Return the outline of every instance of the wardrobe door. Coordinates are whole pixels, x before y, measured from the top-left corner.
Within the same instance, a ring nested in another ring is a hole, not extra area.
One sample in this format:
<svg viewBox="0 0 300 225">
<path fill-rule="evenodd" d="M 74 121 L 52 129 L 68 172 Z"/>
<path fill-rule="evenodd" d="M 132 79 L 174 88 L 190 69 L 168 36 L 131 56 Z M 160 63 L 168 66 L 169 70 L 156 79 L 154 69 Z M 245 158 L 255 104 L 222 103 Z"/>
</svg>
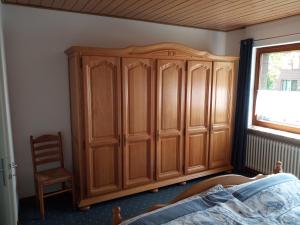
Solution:
<svg viewBox="0 0 300 225">
<path fill-rule="evenodd" d="M 87 192 L 89 196 L 115 191 L 121 189 L 121 145 L 120 141 L 121 129 L 121 87 L 120 64 L 120 59 L 116 57 L 85 56 L 82 58 L 84 82 L 83 88 L 84 92 L 84 99 L 85 127 L 86 134 L 85 136 L 87 172 Z"/>
<path fill-rule="evenodd" d="M 155 77 L 153 59 L 122 58 L 123 99 L 123 149 L 124 187 L 127 188 L 140 185 L 151 182 L 153 181 L 154 165 L 154 129 L 155 123 L 154 119 L 155 113 Z"/>
<path fill-rule="evenodd" d="M 212 168 L 220 167 L 230 165 L 231 153 L 231 127 L 233 98 L 234 64 L 229 62 L 215 62 L 213 68 L 212 102 L 211 129 L 210 144 L 210 154 L 209 167 Z"/>
<path fill-rule="evenodd" d="M 158 60 L 157 64 L 157 139 L 156 137 L 157 145 L 157 167 L 156 171 L 158 180 L 165 179 L 182 175 L 183 165 L 183 124 L 184 116 L 185 70 L 185 61 L 179 60 Z"/>
<path fill-rule="evenodd" d="M 210 107 L 210 92 L 211 86 L 212 62 L 190 61 L 188 62 L 187 77 L 186 116 L 185 131 L 185 173 L 189 174 L 202 171 L 208 168 L 209 129 Z"/>
</svg>

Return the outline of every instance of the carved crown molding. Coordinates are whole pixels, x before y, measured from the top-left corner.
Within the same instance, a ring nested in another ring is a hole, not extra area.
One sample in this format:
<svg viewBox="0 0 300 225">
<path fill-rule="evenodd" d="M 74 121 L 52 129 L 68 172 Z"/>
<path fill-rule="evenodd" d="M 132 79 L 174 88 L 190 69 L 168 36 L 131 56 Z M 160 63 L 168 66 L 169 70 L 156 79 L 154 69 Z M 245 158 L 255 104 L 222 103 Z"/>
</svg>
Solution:
<svg viewBox="0 0 300 225">
<path fill-rule="evenodd" d="M 152 58 L 158 57 L 171 57 L 190 60 L 195 59 L 225 61 L 235 61 L 239 59 L 238 57 L 228 56 L 222 56 L 214 55 L 206 51 L 200 51 L 184 45 L 176 43 L 160 43 L 158 44 L 149 45 L 141 46 L 130 46 L 126 48 L 103 48 L 83 47 L 75 46 L 70 48 L 65 51 L 68 55 L 76 54 L 83 55 L 92 53 L 98 55 L 104 54 L 107 55 L 125 57 L 127 56 L 134 57 L 144 56 Z"/>
</svg>

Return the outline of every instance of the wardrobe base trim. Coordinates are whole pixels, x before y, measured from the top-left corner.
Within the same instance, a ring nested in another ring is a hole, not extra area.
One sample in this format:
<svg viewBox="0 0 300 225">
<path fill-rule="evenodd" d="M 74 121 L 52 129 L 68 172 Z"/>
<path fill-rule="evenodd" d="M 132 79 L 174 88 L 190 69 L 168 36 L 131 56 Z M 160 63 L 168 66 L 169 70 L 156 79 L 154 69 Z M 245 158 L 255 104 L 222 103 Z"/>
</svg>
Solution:
<svg viewBox="0 0 300 225">
<path fill-rule="evenodd" d="M 234 168 L 231 166 L 227 166 L 225 167 L 224 167 L 208 170 L 201 172 L 178 177 L 166 180 L 156 181 L 152 183 L 141 186 L 120 191 L 101 195 L 87 198 L 80 200 L 78 206 L 80 208 L 92 205 L 98 203 L 130 195 L 150 190 L 170 185 L 183 182 L 194 179 L 214 174 L 218 173 L 232 170 Z"/>
</svg>

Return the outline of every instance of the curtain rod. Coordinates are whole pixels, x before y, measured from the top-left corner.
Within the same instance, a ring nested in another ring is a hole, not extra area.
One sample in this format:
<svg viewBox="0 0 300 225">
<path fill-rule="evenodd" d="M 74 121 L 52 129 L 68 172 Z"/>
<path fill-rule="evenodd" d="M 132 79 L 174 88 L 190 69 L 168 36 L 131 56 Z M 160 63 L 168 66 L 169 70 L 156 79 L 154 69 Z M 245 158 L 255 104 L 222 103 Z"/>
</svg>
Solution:
<svg viewBox="0 0 300 225">
<path fill-rule="evenodd" d="M 254 39 L 254 41 L 259 41 L 271 39 L 285 37 L 297 35 L 300 35 L 299 31 L 298 33 L 295 33 L 284 35 L 275 36 L 271 37 L 258 39 Z"/>
</svg>

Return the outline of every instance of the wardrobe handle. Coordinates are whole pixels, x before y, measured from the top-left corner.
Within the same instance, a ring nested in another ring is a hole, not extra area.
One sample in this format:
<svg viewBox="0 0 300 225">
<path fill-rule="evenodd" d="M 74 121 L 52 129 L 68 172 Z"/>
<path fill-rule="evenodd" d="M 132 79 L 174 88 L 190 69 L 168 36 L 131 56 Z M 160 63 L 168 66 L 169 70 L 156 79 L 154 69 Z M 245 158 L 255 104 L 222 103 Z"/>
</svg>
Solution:
<svg viewBox="0 0 300 225">
<path fill-rule="evenodd" d="M 125 133 L 123 136 L 123 145 L 126 145 L 127 143 L 127 139 Z"/>
<path fill-rule="evenodd" d="M 118 144 L 120 148 L 121 146 L 121 139 L 119 134 L 118 136 Z"/>
<path fill-rule="evenodd" d="M 160 135 L 160 133 L 158 129 L 156 133 L 156 138 L 159 139 Z"/>
</svg>

